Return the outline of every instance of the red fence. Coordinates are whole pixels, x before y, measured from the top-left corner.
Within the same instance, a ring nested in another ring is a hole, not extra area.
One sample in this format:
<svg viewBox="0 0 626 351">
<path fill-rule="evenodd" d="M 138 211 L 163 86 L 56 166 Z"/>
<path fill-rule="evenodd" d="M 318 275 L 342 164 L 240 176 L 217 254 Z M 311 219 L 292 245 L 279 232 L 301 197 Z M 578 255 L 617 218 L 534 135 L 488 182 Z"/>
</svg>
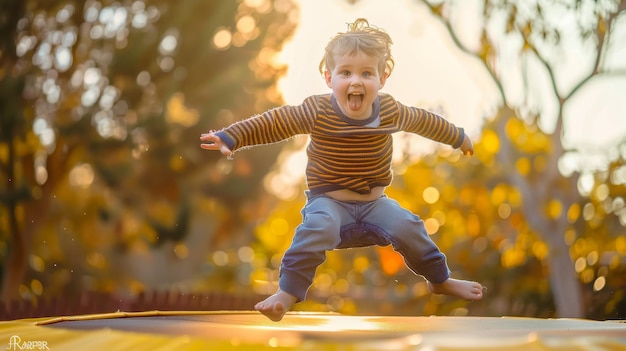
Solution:
<svg viewBox="0 0 626 351">
<path fill-rule="evenodd" d="M 102 313 L 107 313 L 119 311 L 132 312 L 157 310 L 164 311 L 205 311 L 228 310 L 252 310 L 255 303 L 261 300 L 264 296 L 250 295 L 235 295 L 224 293 L 191 294 L 187 293 L 164 291 L 156 291 L 141 294 L 133 298 L 123 298 L 104 293 L 88 292 L 74 298 L 57 297 L 33 301 L 27 300 L 0 301 L 0 320 L 12 320 L 26 318 L 62 316 Z"/>
</svg>

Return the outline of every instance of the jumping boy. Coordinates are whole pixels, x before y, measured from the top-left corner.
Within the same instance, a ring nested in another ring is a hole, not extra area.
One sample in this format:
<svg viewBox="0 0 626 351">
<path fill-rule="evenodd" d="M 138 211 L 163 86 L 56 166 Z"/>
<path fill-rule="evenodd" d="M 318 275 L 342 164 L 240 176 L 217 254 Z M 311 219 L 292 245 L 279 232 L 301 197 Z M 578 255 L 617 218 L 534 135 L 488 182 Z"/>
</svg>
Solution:
<svg viewBox="0 0 626 351">
<path fill-rule="evenodd" d="M 307 292 L 312 284 L 317 267 L 325 261 L 327 250 L 375 245 L 390 245 L 403 256 L 409 269 L 425 278 L 432 293 L 449 295 L 468 300 L 480 300 L 484 289 L 479 283 L 451 278 L 445 256 L 430 238 L 421 219 L 385 195 L 385 189 L 391 182 L 392 134 L 400 131 L 411 132 L 461 150 L 465 154 L 473 155 L 473 144 L 464 131 L 441 117 L 422 109 L 403 105 L 391 96 L 380 92 L 393 69 L 394 63 L 390 50 L 392 40 L 386 32 L 369 24 L 366 19 L 357 19 L 346 32 L 337 34 L 327 45 L 319 68 L 332 93 L 307 97 L 299 106 L 282 106 L 233 124 L 219 131 L 212 131 L 201 135 L 201 147 L 208 150 L 218 150 L 228 157 L 241 148 L 277 142 L 302 134 L 309 135 L 310 141 L 307 147 L 308 162 L 306 167 L 307 201 L 302 210 L 303 221 L 296 229 L 291 246 L 284 254 L 280 268 L 279 287 L 276 293 L 255 305 L 255 309 L 274 321 L 280 321 L 296 302 L 305 300 Z"/>
</svg>

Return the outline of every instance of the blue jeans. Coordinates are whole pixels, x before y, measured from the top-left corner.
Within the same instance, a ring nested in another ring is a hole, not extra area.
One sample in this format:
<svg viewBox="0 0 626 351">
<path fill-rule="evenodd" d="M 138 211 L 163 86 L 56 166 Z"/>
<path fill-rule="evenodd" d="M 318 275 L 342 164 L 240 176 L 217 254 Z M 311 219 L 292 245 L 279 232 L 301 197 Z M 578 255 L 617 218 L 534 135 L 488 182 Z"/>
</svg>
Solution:
<svg viewBox="0 0 626 351">
<path fill-rule="evenodd" d="M 301 212 L 304 220 L 296 229 L 291 245 L 285 253 L 281 265 L 279 283 L 280 289 L 294 296 L 300 301 L 305 300 L 307 292 L 312 284 L 316 268 L 326 260 L 326 251 L 338 249 L 361 247 L 374 245 L 385 246 L 390 245 L 402 255 L 407 266 L 415 273 L 434 283 L 442 283 L 450 277 L 450 273 L 445 256 L 430 238 L 421 219 L 416 215 L 400 206 L 398 202 L 385 196 L 373 201 L 363 202 L 341 202 L 324 195 L 310 195 L 307 191 L 307 202 Z"/>
</svg>

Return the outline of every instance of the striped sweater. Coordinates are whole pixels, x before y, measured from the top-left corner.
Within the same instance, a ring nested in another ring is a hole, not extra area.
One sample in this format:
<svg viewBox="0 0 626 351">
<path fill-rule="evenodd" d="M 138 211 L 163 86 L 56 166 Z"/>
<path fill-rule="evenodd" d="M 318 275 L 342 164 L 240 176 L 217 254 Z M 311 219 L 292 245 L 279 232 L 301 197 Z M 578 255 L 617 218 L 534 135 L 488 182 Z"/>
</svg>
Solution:
<svg viewBox="0 0 626 351">
<path fill-rule="evenodd" d="M 302 134 L 307 134 L 311 137 L 307 149 L 308 162 L 306 168 L 307 186 L 313 195 L 340 189 L 348 189 L 361 194 L 368 194 L 373 187 L 390 185 L 392 178 L 391 166 L 392 156 L 392 134 L 400 131 L 411 132 L 433 140 L 458 148 L 462 144 L 464 136 L 463 129 L 457 127 L 440 116 L 419 108 L 406 106 L 397 101 L 390 95 L 380 93 L 374 104 L 372 116 L 366 120 L 355 120 L 346 116 L 340 111 L 334 98 L 331 94 L 309 96 L 299 106 L 282 106 L 233 124 L 217 133 L 220 138 L 233 152 L 247 147 L 278 142 Z"/>
</svg>

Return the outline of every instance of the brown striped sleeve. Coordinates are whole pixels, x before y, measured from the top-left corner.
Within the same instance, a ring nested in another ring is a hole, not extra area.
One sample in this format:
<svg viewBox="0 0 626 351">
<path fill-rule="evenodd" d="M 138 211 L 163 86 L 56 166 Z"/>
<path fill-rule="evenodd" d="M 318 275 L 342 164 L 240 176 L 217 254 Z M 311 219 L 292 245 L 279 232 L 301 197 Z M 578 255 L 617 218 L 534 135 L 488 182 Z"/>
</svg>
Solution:
<svg viewBox="0 0 626 351">
<path fill-rule="evenodd" d="M 464 136 L 464 131 L 442 117 L 438 115 L 421 108 L 407 106 L 400 103 L 387 96 L 388 99 L 392 99 L 395 103 L 388 101 L 381 103 L 381 116 L 390 109 L 397 109 L 398 113 L 398 121 L 400 129 L 407 132 L 411 132 L 438 142 L 450 145 L 456 148 L 462 144 Z"/>
<path fill-rule="evenodd" d="M 274 108 L 263 113 L 235 123 L 219 132 L 228 136 L 227 142 L 233 151 L 239 149 L 258 145 L 275 143 L 288 139 L 297 135 L 310 133 L 315 122 L 317 111 L 317 103 L 315 95 L 304 100 L 303 104 L 296 106 L 285 106 Z"/>
</svg>

